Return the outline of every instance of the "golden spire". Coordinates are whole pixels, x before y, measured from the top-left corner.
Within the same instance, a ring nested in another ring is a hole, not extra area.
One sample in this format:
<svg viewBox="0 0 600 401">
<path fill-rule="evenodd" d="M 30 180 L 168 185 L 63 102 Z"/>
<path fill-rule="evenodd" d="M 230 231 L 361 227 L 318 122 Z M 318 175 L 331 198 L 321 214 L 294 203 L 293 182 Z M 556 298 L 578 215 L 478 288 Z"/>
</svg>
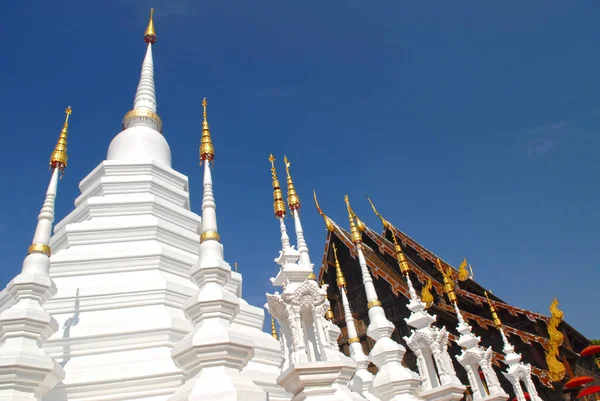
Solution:
<svg viewBox="0 0 600 401">
<path fill-rule="evenodd" d="M 68 123 L 69 117 L 72 112 L 70 105 L 65 110 L 66 118 L 58 140 L 54 150 L 51 155 L 49 164 L 51 168 L 58 168 L 63 174 L 65 168 L 67 164 L 68 157 L 67 152 L 67 143 Z"/>
<path fill-rule="evenodd" d="M 291 177 L 289 168 L 290 163 L 285 155 L 284 157 L 284 161 L 286 168 L 287 179 L 288 193 L 288 206 L 291 210 L 295 210 L 299 209 L 301 205 L 299 198 L 297 194 Z"/>
<path fill-rule="evenodd" d="M 443 267 L 439 258 L 436 259 L 436 264 L 439 270 L 443 276 L 444 290 L 447 295 L 450 302 L 456 305 L 457 299 L 455 292 L 454 293 L 455 284 L 452 279 L 452 272 L 450 267 L 448 267 L 447 271 L 444 271 Z"/>
<path fill-rule="evenodd" d="M 432 286 L 432 282 L 431 278 L 428 278 L 428 280 L 426 284 L 422 287 L 421 294 L 421 301 L 426 304 L 426 308 L 428 308 L 433 304 L 434 300 L 434 298 L 430 290 L 431 290 Z"/>
<path fill-rule="evenodd" d="M 370 198 L 367 196 L 366 196 L 373 210 L 376 215 L 381 221 L 385 229 L 391 230 L 392 229 L 392 225 L 385 219 L 379 214 Z"/>
<path fill-rule="evenodd" d="M 348 195 L 345 195 L 344 200 L 346 204 L 348 212 L 351 234 L 352 241 L 357 244 L 362 243 L 362 238 L 361 231 L 365 231 L 365 225 L 361 222 L 353 211 L 350 205 Z M 356 223 L 354 222 L 356 218 Z"/>
<path fill-rule="evenodd" d="M 317 200 L 316 192 L 313 189 L 313 195 L 315 204 L 317 209 L 319 213 L 324 219 L 326 227 L 329 232 L 333 232 L 334 230 L 334 225 L 332 221 L 325 215 L 321 209 Z"/>
<path fill-rule="evenodd" d="M 156 41 L 156 32 L 154 27 L 153 18 L 154 10 L 155 9 L 151 8 L 150 13 L 150 19 L 146 30 L 144 36 L 144 40 L 146 43 L 150 43 L 154 44 Z"/>
<path fill-rule="evenodd" d="M 274 318 L 271 315 L 271 334 L 274 339 L 279 340 L 275 324 Z"/>
<path fill-rule="evenodd" d="M 488 303 L 490 311 L 491 312 L 494 324 L 498 329 L 502 329 L 502 323 L 490 299 L 486 290 L 484 293 Z"/>
<path fill-rule="evenodd" d="M 279 182 L 277 177 L 276 170 L 274 163 L 275 159 L 273 155 L 270 153 L 269 161 L 271 162 L 272 184 L 274 192 L 273 191 L 274 203 L 273 205 L 274 209 L 274 213 L 277 218 L 281 218 L 285 217 L 286 213 L 285 203 L 284 202 L 283 197 Z"/>
<path fill-rule="evenodd" d="M 204 162 L 210 162 L 214 163 L 214 148 L 211 139 L 210 132 L 207 119 L 207 101 L 205 97 L 202 102 L 203 108 L 203 113 L 202 134 L 200 148 L 200 166 Z"/>
<path fill-rule="evenodd" d="M 338 287 L 341 288 L 346 289 L 346 281 L 342 271 L 341 268 L 338 258 L 337 253 L 337 248 L 335 244 L 336 243 L 332 243 L 333 253 L 334 251 L 334 256 L 336 271 L 336 282 Z"/>
</svg>

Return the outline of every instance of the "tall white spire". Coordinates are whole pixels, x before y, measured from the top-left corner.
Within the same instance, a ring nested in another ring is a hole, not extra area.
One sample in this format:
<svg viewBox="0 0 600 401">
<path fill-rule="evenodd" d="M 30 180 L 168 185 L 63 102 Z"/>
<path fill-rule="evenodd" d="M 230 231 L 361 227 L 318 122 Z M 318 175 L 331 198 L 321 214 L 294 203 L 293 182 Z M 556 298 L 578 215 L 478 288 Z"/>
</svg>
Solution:
<svg viewBox="0 0 600 401">
<path fill-rule="evenodd" d="M 542 401 L 538 394 L 537 390 L 531 376 L 531 365 L 521 362 L 521 354 L 516 353 L 513 345 L 508 340 L 504 332 L 502 323 L 489 297 L 487 292 L 485 292 L 490 311 L 495 325 L 499 331 L 503 342 L 503 350 L 505 355 L 504 362 L 507 366 L 507 370 L 503 374 L 510 382 L 513 388 L 518 401 L 526 401 L 526 397 L 520 382 L 523 382 L 528 393 L 531 401 Z"/>
<path fill-rule="evenodd" d="M 286 168 L 288 195 L 288 206 L 294 219 L 298 250 L 300 253 L 300 263 L 311 268 L 312 271 L 312 264 L 310 260 L 309 251 L 304 235 L 300 219 L 299 212 L 301 205 L 292 180 L 289 168 L 290 163 L 285 155 L 284 160 Z"/>
<path fill-rule="evenodd" d="M 346 194 L 345 200 L 348 212 L 351 231 L 351 238 L 355 245 L 360 265 L 368 303 L 368 313 L 370 322 L 366 334 L 374 340 L 375 344 L 370 353 L 370 359 L 379 369 L 372 383 L 371 392 L 383 401 L 399 401 L 409 399 L 421 399 L 417 394 L 417 390 L 421 383 L 419 375 L 402 365 L 401 361 L 407 349 L 390 338 L 395 328 L 394 324 L 387 319 L 381 303 L 378 298 L 362 249 L 363 245 L 361 232 L 366 228 L 353 211 Z"/>
<path fill-rule="evenodd" d="M 154 81 L 154 69 L 152 49 L 153 45 L 156 41 L 156 33 L 153 20 L 154 9 L 151 9 L 149 22 L 144 35 L 144 40 L 147 44 L 146 52 L 143 63 L 139 83 L 135 95 L 133 109 L 126 113 L 122 121 L 123 131 L 113 139 L 110 145 L 107 157 L 108 160 L 147 161 L 155 160 L 170 166 L 171 162 L 171 154 L 168 144 L 162 135 L 162 121 L 157 112 L 157 102 Z"/>
<path fill-rule="evenodd" d="M 47 338 L 58 329 L 57 321 L 44 309 L 43 304 L 56 293 L 56 288 L 49 275 L 51 249 L 49 245 L 54 217 L 55 201 L 59 176 L 67 164 L 66 143 L 68 128 L 68 119 L 72 109 L 68 107 L 65 111 L 66 117 L 57 145 L 51 155 L 50 162 L 52 174 L 43 205 L 38 217 L 38 221 L 32 243 L 24 260 L 21 273 L 8 284 L 6 290 L 15 303 L 0 314 L 0 337 L 2 341 L 0 348 L 0 369 L 4 373 L 0 378 L 0 399 L 38 400 L 64 378 L 64 372 L 61 366 L 41 348 Z"/>
</svg>

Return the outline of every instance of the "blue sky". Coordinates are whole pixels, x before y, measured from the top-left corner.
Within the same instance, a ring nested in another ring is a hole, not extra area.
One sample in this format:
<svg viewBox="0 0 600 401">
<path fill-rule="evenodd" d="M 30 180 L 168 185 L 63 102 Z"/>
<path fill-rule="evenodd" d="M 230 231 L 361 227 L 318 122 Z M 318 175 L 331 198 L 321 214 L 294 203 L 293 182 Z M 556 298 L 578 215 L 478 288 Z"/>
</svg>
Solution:
<svg viewBox="0 0 600 401">
<path fill-rule="evenodd" d="M 326 231 L 311 201 L 311 190 L 317 190 L 322 208 L 337 222 L 347 227 L 343 195 L 349 193 L 355 210 L 372 228 L 381 226 L 363 196 L 369 194 L 387 220 L 454 265 L 466 256 L 474 267 L 476 280 L 513 304 L 546 314 L 552 297 L 557 295 L 568 321 L 588 337 L 600 337 L 599 312 L 588 305 L 595 304 L 600 272 L 596 255 L 600 237 L 598 148 L 600 119 L 599 3 L 591 1 L 466 2 L 340 1 L 210 1 L 190 0 L 20 1 L 2 1 L 3 60 L 0 64 L 0 90 L 5 171 L 0 177 L 5 194 L 0 215 L 0 250 L 5 258 L 0 280 L 4 285 L 20 270 L 49 178 L 46 163 L 62 126 L 64 107 L 72 105 L 69 144 L 69 164 L 57 197 L 57 222 L 73 208 L 79 181 L 104 159 L 111 139 L 119 132 L 122 116 L 131 108 L 145 48 L 142 38 L 150 7 L 154 7 L 158 40 L 154 52 L 158 107 L 173 154 L 173 167 L 190 178 L 192 210 L 200 212 L 202 175 L 198 162 L 202 96 L 209 99 L 209 119 L 217 155 L 213 172 L 221 236 L 229 263 L 237 261 L 244 276 L 244 297 L 262 307 L 265 293 L 274 291 L 268 280 L 278 270 L 273 261 L 279 248 L 278 224 L 272 213 L 272 195 L 268 156 L 273 151 L 283 175 L 282 155 L 287 154 L 303 206 L 301 214 L 311 254 L 319 268 Z"/>
</svg>

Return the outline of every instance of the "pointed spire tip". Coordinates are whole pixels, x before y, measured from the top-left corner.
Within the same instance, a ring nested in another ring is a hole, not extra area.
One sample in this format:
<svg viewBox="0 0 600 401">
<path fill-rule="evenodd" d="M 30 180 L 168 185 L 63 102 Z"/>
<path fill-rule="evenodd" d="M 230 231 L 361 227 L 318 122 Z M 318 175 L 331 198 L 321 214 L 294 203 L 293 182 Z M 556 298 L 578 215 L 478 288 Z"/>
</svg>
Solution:
<svg viewBox="0 0 600 401">
<path fill-rule="evenodd" d="M 153 20 L 154 8 L 150 8 L 150 17 L 149 22 L 144 35 L 144 40 L 146 43 L 153 44 L 156 42 L 156 32 L 154 26 Z"/>
<path fill-rule="evenodd" d="M 72 109 L 69 105 L 65 110 L 66 117 L 58 140 L 56 145 L 51 155 L 49 165 L 51 169 L 57 168 L 63 172 L 67 164 L 68 157 L 67 152 L 67 145 L 68 123 L 69 117 L 72 113 Z"/>
</svg>

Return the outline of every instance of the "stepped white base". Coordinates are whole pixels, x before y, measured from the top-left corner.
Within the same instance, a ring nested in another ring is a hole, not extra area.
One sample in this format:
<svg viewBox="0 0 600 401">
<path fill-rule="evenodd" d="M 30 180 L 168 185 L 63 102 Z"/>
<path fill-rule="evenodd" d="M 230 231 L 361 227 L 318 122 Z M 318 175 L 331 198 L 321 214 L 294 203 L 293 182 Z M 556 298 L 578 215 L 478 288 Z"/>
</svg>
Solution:
<svg viewBox="0 0 600 401">
<path fill-rule="evenodd" d="M 359 394 L 369 401 L 381 401 L 376 396 L 370 393 L 371 384 L 373 380 L 374 376 L 370 372 L 365 369 L 358 369 L 355 373 L 350 382 L 349 388 L 354 392 Z"/>
<path fill-rule="evenodd" d="M 509 395 L 505 393 L 500 393 L 498 394 L 493 394 L 482 398 L 478 398 L 477 401 L 506 401 L 509 397 Z"/>
<path fill-rule="evenodd" d="M 462 399 L 465 391 L 465 387 L 456 385 L 449 384 L 438 387 L 424 391 L 419 392 L 419 396 L 426 401 L 457 401 Z"/>
<path fill-rule="evenodd" d="M 350 391 L 347 385 L 357 366 L 349 359 L 345 358 L 337 360 L 298 363 L 292 364 L 282 373 L 278 379 L 278 383 L 282 385 L 285 389 L 293 395 L 292 401 L 363 401 L 366 399 L 354 392 Z"/>
</svg>

